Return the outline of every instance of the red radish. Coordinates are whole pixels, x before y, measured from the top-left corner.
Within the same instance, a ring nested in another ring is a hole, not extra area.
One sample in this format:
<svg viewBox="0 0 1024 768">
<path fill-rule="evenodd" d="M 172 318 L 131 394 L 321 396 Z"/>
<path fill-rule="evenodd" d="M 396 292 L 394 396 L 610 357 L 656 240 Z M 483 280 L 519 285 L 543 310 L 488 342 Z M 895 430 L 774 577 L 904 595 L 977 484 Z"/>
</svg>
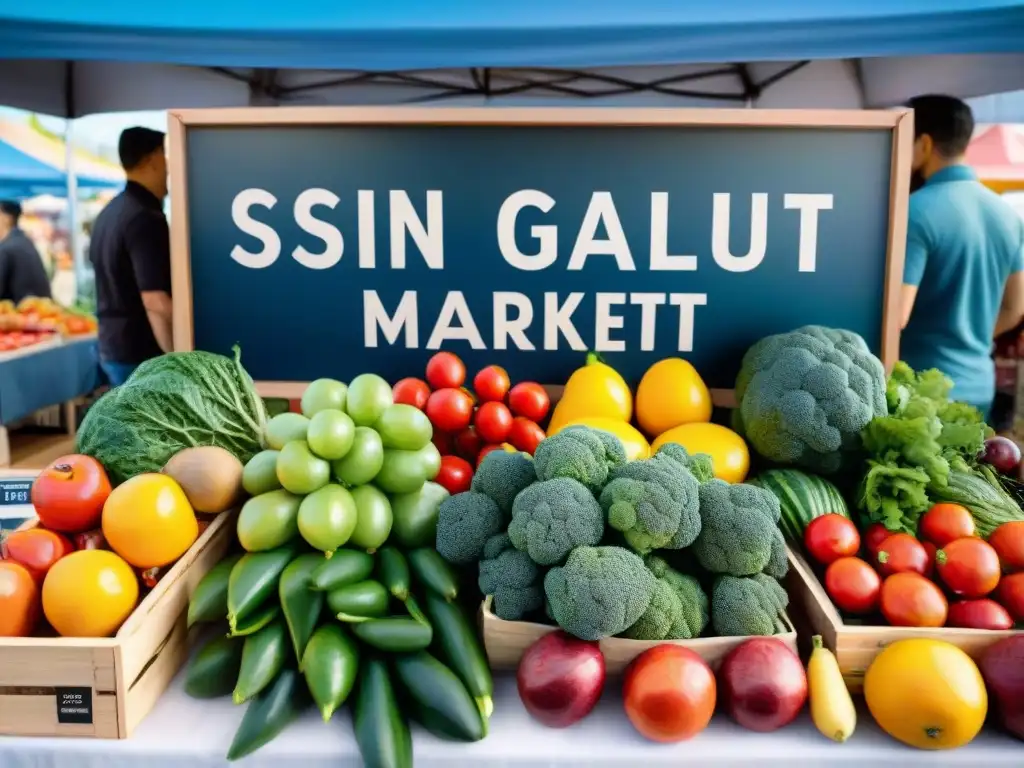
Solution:
<svg viewBox="0 0 1024 768">
<path fill-rule="evenodd" d="M 719 672 L 720 688 L 727 713 L 742 727 L 759 732 L 770 732 L 790 724 L 799 714 L 807 699 L 807 680 L 804 668 L 797 654 L 777 638 L 760 637 L 747 640 L 730 652 L 722 662 Z"/>
<path fill-rule="evenodd" d="M 546 436 L 543 430 L 535 422 L 518 416 L 514 418 L 507 440 L 517 449 L 533 455 L 537 446 Z"/>
<path fill-rule="evenodd" d="M 460 389 L 442 388 L 433 392 L 428 399 L 425 412 L 435 429 L 445 432 L 454 433 L 466 428 L 469 424 L 473 414 L 473 401 L 469 394 Z"/>
<path fill-rule="evenodd" d="M 508 398 L 510 408 L 515 415 L 523 417 L 539 424 L 547 417 L 550 407 L 550 399 L 546 391 L 541 385 L 534 382 L 523 382 L 514 386 L 509 393 Z"/>
<path fill-rule="evenodd" d="M 503 367 L 492 365 L 486 367 L 477 373 L 473 380 L 473 389 L 481 402 L 502 402 L 509 391 L 510 383 L 508 374 Z"/>
<path fill-rule="evenodd" d="M 430 394 L 430 389 L 426 382 L 410 376 L 399 381 L 393 386 L 393 399 L 395 404 L 407 404 L 423 411 Z"/>
<path fill-rule="evenodd" d="M 1013 628 L 1014 623 L 1012 618 L 1003 606 L 990 599 L 980 599 L 964 600 L 949 605 L 946 626 L 953 627 L 992 630 L 1007 630 Z"/>
<path fill-rule="evenodd" d="M 454 439 L 454 450 L 457 455 L 471 462 L 475 462 L 479 455 L 483 442 L 474 427 L 470 426 L 458 433 Z"/>
<path fill-rule="evenodd" d="M 911 535 L 903 533 L 898 533 L 890 536 L 881 545 L 876 556 L 880 572 L 886 576 L 903 572 L 913 572 L 924 575 L 928 569 L 929 563 L 928 553 L 919 541 Z"/>
<path fill-rule="evenodd" d="M 478 408 L 474 417 L 474 425 L 481 438 L 487 443 L 500 443 L 509 438 L 513 422 L 512 414 L 504 404 L 499 402 L 485 402 Z"/>
<path fill-rule="evenodd" d="M 522 656 L 517 671 L 517 686 L 520 699 L 530 715 L 546 726 L 554 728 L 568 727 L 585 718 L 595 707 L 603 692 L 606 676 L 605 660 L 598 643 L 578 639 L 561 630 L 556 630 L 545 635 L 533 643 Z"/>
<path fill-rule="evenodd" d="M 431 357 L 426 366 L 426 380 L 434 390 L 448 388 L 461 388 L 465 381 L 466 373 L 464 364 L 458 356 L 450 352 L 443 351 L 437 353 Z"/>
</svg>

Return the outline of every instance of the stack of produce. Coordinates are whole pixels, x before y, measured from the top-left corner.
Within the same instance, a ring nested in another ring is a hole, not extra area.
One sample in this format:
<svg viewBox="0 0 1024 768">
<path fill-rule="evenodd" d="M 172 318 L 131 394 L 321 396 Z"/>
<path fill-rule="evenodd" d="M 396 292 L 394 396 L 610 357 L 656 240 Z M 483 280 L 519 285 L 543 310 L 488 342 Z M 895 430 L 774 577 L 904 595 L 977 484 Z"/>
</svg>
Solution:
<svg viewBox="0 0 1024 768">
<path fill-rule="evenodd" d="M 786 575 L 788 564 L 784 540 L 779 529 L 780 507 L 774 494 L 752 485 L 730 484 L 713 477 L 711 458 L 702 454 L 692 456 L 678 444 L 666 443 L 651 457 L 629 461 L 622 443 L 611 433 L 582 426 L 568 426 L 541 442 L 533 457 L 520 453 L 493 452 L 480 464 L 469 491 L 453 495 L 440 505 L 436 549 L 452 565 L 478 568 L 480 592 L 492 598 L 494 614 L 506 620 L 549 620 L 576 637 L 592 641 L 613 636 L 642 640 L 689 639 L 711 632 L 719 636 L 771 635 L 784 630 L 783 614 L 789 599 L 778 580 Z"/>
<path fill-rule="evenodd" d="M 188 624 L 227 622 L 227 634 L 217 633 L 191 661 L 186 674 L 186 691 L 197 699 L 231 695 L 235 703 L 248 705 L 227 758 L 239 759 L 267 744 L 313 701 L 326 722 L 351 697 L 355 733 L 366 765 L 411 766 L 410 718 L 442 738 L 473 742 L 486 736 L 493 682 L 471 622 L 455 601 L 460 590 L 451 569 L 432 548 L 439 506 L 448 493 L 433 481 L 441 464 L 427 416 L 411 405 L 394 403 L 391 387 L 377 375 L 362 374 L 347 384 L 324 378 L 311 383 L 301 399 L 301 413 L 283 413 L 268 421 L 265 438 L 268 449 L 257 454 L 243 467 L 242 484 L 251 497 L 242 507 L 236 529 L 242 553 L 230 555 L 206 575 L 190 599 Z"/>
<path fill-rule="evenodd" d="M 93 334 L 97 331 L 97 321 L 93 315 L 75 309 L 62 307 L 50 298 L 26 297 L 16 305 L 8 300 L 0 301 L 0 334 L 34 334 L 42 336 L 55 332 L 71 337 Z M 0 343 L 4 339 L 0 335 Z"/>
<path fill-rule="evenodd" d="M 433 441 L 443 457 L 436 481 L 453 494 L 469 489 L 475 467 L 490 452 L 495 450 L 520 451 L 531 454 L 546 435 L 540 425 L 547 417 L 550 406 L 548 394 L 542 386 L 534 382 L 523 382 L 512 386 L 507 371 L 496 365 L 486 366 L 473 377 L 471 393 L 465 386 L 466 370 L 461 358 L 450 352 L 439 352 L 429 360 L 426 369 L 426 381 L 412 377 L 401 380 L 394 385 L 394 402 L 411 405 L 425 412 L 433 427 Z"/>
</svg>

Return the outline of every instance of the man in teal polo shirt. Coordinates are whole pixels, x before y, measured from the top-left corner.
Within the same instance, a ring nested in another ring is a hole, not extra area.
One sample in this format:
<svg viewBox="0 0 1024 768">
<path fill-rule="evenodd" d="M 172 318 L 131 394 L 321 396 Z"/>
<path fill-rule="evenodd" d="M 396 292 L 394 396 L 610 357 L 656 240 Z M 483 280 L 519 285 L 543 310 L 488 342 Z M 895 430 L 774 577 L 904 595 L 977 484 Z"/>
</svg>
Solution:
<svg viewBox="0 0 1024 768">
<path fill-rule="evenodd" d="M 912 166 L 915 177 L 912 188 L 921 185 L 910 197 L 907 241 L 902 296 L 901 358 L 917 370 L 938 368 L 954 381 L 953 397 L 976 406 L 988 417 L 995 392 L 995 374 L 991 351 L 994 337 L 1019 325 L 1024 318 L 1024 220 L 1000 197 L 982 185 L 963 159 L 975 126 L 969 105 L 954 97 L 930 95 L 912 99 L 907 105 L 914 110 L 915 139 Z"/>
</svg>

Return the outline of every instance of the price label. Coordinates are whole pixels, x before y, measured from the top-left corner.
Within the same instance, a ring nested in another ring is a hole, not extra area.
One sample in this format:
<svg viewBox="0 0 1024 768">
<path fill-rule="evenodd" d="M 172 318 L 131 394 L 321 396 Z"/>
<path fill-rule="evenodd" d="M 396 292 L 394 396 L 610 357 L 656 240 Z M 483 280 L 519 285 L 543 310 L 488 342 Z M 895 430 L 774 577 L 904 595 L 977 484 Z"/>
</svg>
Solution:
<svg viewBox="0 0 1024 768">
<path fill-rule="evenodd" d="M 33 480 L 29 478 L 0 478 L 0 506 L 18 506 L 30 504 L 30 493 Z"/>
<path fill-rule="evenodd" d="M 93 700 L 92 689 L 88 687 L 59 687 L 55 689 L 57 712 L 57 721 L 61 724 L 93 724 Z"/>
</svg>

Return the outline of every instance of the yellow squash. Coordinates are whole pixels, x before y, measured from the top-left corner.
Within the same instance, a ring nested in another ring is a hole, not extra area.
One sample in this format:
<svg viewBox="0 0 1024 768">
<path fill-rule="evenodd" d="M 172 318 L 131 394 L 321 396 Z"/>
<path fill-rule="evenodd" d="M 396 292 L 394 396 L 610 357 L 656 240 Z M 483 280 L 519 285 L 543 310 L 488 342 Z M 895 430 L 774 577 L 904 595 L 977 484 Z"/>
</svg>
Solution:
<svg viewBox="0 0 1024 768">
<path fill-rule="evenodd" d="M 563 394 L 554 410 L 547 432 L 553 434 L 571 421 L 586 417 L 603 417 L 628 423 L 632 415 L 632 392 L 619 373 L 601 361 L 595 353 L 588 353 L 585 365 L 573 372 L 565 386 Z"/>
<path fill-rule="evenodd" d="M 850 694 L 842 675 L 836 658 L 830 650 L 824 647 L 820 634 L 812 638 L 813 647 L 807 668 L 810 708 L 812 720 L 816 728 L 826 737 L 841 743 L 846 741 L 854 732 L 856 725 L 856 710 Z"/>
<path fill-rule="evenodd" d="M 712 403 L 709 390 L 692 364 L 681 358 L 667 358 L 653 364 L 645 373 L 638 386 L 636 396 L 636 415 L 639 426 L 648 436 L 655 437 L 681 424 L 710 421 L 712 413 Z"/>
<path fill-rule="evenodd" d="M 956 748 L 971 742 L 983 727 L 988 707 L 987 693 L 982 675 L 973 661 L 963 650 L 945 641 L 916 638 L 892 642 L 877 655 L 866 672 L 864 682 L 864 696 L 869 710 L 881 728 L 894 738 L 913 747 L 935 750 Z"/>
<path fill-rule="evenodd" d="M 663 433 L 650 445 L 653 453 L 666 443 L 675 443 L 684 446 L 690 454 L 704 453 L 711 456 L 714 476 L 729 483 L 742 483 L 746 477 L 749 469 L 750 459 L 749 449 L 741 436 L 733 431 L 721 425 L 710 423 L 692 423 L 678 426 Z"/>
<path fill-rule="evenodd" d="M 629 461 L 649 458 L 651 454 L 650 447 L 645 437 L 629 423 L 615 419 L 603 417 L 584 417 L 578 419 L 574 419 L 563 425 L 560 429 L 572 426 L 584 426 L 608 432 L 616 436 L 622 443 Z M 549 435 L 555 433 L 549 431 Z"/>
</svg>

